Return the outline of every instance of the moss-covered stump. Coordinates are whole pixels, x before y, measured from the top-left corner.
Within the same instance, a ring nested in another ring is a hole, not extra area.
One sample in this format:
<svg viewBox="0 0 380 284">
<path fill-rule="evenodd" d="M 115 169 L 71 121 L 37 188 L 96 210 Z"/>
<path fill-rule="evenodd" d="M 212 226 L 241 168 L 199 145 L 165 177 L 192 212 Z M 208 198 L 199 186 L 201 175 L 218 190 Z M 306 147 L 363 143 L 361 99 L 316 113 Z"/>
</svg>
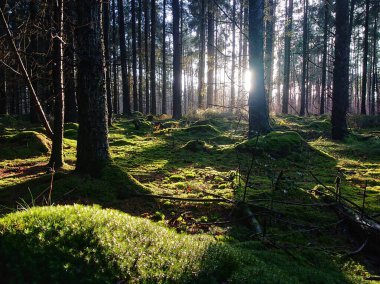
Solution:
<svg viewBox="0 0 380 284">
<path fill-rule="evenodd" d="M 25 131 L 14 135 L 7 135 L 0 138 L 0 144 L 2 149 L 0 152 L 0 160 L 5 159 L 26 158 L 40 155 L 44 155 L 48 153 L 51 147 L 51 143 L 49 139 L 43 134 L 33 131 Z"/>
</svg>

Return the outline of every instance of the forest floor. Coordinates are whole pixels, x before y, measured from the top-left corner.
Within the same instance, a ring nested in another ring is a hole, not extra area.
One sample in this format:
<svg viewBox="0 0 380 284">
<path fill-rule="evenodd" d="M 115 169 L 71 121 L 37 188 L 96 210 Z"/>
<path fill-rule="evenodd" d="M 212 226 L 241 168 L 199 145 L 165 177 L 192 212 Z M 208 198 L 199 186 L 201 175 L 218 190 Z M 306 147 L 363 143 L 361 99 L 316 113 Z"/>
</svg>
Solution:
<svg viewBox="0 0 380 284">
<path fill-rule="evenodd" d="M 342 195 L 361 207 L 365 196 L 364 213 L 373 216 L 380 212 L 380 125 L 378 117 L 349 117 L 351 133 L 344 142 L 333 142 L 329 136 L 331 126 L 328 117 L 312 117 L 280 116 L 272 117 L 273 132 L 246 141 L 248 125 L 242 116 L 210 111 L 189 117 L 180 121 L 174 121 L 164 117 L 155 118 L 152 122 L 143 116 L 133 119 L 117 117 L 110 129 L 109 140 L 113 163 L 105 169 L 101 178 L 84 177 L 74 173 L 76 141 L 78 125 L 71 123 L 65 125 L 64 151 L 66 166 L 60 171 L 52 174 L 46 166 L 49 158 L 50 144 L 41 127 L 30 124 L 21 118 L 6 117 L 0 118 L 0 211 L 3 215 L 14 211 L 42 205 L 73 204 L 93 205 L 97 204 L 156 222 L 159 226 L 168 227 L 184 236 L 189 235 L 211 236 L 219 243 L 235 246 L 258 257 L 265 272 L 260 272 L 252 283 L 270 283 L 270 270 L 273 265 L 280 271 L 288 271 L 288 275 L 281 275 L 283 282 L 336 283 L 349 282 L 358 283 L 373 275 L 379 275 L 376 260 L 363 253 L 347 258 L 347 253 L 354 251 L 361 245 L 361 241 L 348 232 L 346 226 L 318 192 L 328 188 L 334 190 L 338 176 L 341 180 L 340 187 Z M 254 214 L 263 232 L 258 233 L 256 223 L 248 222 L 245 214 L 236 209 L 243 200 Z M 194 202 L 161 198 L 149 198 L 148 194 L 177 198 L 206 199 L 223 199 L 218 202 Z M 312 274 L 312 270 L 317 270 L 322 274 L 317 276 Z M 216 281 L 221 284 L 227 277 Z"/>
</svg>

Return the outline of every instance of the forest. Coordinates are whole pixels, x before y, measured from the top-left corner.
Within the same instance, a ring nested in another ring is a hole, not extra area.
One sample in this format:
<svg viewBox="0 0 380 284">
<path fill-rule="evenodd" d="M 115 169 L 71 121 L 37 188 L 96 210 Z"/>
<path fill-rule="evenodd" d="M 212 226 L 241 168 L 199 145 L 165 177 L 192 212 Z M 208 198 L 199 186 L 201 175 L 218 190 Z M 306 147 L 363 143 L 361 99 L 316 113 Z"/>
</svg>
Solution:
<svg viewBox="0 0 380 284">
<path fill-rule="evenodd" d="M 0 0 L 0 283 L 378 283 L 380 279 L 380 29 L 380 0 L 14 0 Z"/>
</svg>

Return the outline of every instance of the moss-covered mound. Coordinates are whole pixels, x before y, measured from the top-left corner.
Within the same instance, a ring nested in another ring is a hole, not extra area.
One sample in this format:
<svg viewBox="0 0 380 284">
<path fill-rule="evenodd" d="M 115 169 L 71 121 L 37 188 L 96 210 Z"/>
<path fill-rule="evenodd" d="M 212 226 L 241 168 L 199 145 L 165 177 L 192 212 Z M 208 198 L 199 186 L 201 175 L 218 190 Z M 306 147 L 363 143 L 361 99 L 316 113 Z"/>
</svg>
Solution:
<svg viewBox="0 0 380 284">
<path fill-rule="evenodd" d="M 256 138 L 248 140 L 238 145 L 237 144 L 237 149 L 242 152 L 250 152 L 255 150 L 261 152 L 259 151 L 264 151 L 269 154 L 275 156 L 280 157 L 299 152 L 309 147 L 305 140 L 296 132 L 290 131 L 286 132 L 274 131 L 264 136 L 260 137 L 256 143 Z"/>
<path fill-rule="evenodd" d="M 201 140 L 190 140 L 181 148 L 187 150 L 194 152 L 208 152 L 212 149 L 211 148 L 205 141 Z"/>
<path fill-rule="evenodd" d="M 137 283 L 227 283 L 344 283 L 349 282 L 331 262 L 325 263 L 320 258 L 318 263 L 313 263 L 312 259 L 295 263 L 286 256 L 275 251 L 255 251 L 253 245 L 234 246 L 217 243 L 207 236 L 195 236 L 181 235 L 145 219 L 130 216 L 119 211 L 74 205 L 75 206 L 37 207 L 26 211 L 10 214 L 0 219 L 0 273 L 3 283 L 112 283 L 120 282 Z"/>
<path fill-rule="evenodd" d="M 26 158 L 48 153 L 51 146 L 51 143 L 45 135 L 38 132 L 32 131 L 26 131 L 13 135 L 9 135 L 1 137 L 0 140 L 1 149 L 0 154 L 0 159 Z"/>
<path fill-rule="evenodd" d="M 205 125 L 195 125 L 184 129 L 184 131 L 193 135 L 198 135 L 202 136 L 211 135 L 216 135 L 220 134 L 220 131 L 213 126 L 211 125 L 207 124 Z"/>
</svg>

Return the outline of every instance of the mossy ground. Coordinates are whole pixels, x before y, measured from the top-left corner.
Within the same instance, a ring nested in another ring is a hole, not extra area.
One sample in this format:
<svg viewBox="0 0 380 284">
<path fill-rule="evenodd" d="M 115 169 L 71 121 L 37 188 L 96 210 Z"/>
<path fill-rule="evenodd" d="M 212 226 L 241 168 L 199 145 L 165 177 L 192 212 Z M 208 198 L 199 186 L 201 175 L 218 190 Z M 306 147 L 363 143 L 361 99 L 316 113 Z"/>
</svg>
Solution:
<svg viewBox="0 0 380 284">
<path fill-rule="evenodd" d="M 290 283 L 310 281 L 308 269 L 326 271 L 315 282 L 335 283 L 358 282 L 371 272 L 371 267 L 363 267 L 356 261 L 341 260 L 340 256 L 354 248 L 342 227 L 334 225 L 339 219 L 332 210 L 322 207 L 291 206 L 277 203 L 271 204 L 271 199 L 296 203 L 315 203 L 324 202 L 310 192 L 317 184 L 309 172 L 313 172 L 326 185 L 333 186 L 337 174 L 343 178 L 342 193 L 358 204 L 362 202 L 363 185 L 367 182 L 366 212 L 372 214 L 380 211 L 379 135 L 375 128 L 368 126 L 352 133 L 344 142 L 334 142 L 329 137 L 329 122 L 327 117 L 317 118 L 312 117 L 302 118 L 291 116 L 273 117 L 274 132 L 246 142 L 247 124 L 231 115 L 210 112 L 205 115 L 189 117 L 177 123 L 166 118 L 154 124 L 144 120 L 144 128 L 136 129 L 133 119 L 117 118 L 109 134 L 113 164 L 106 168 L 101 179 L 80 176 L 74 173 L 77 124 L 66 125 L 64 143 L 66 164 L 63 170 L 53 176 L 52 204 L 99 204 L 104 207 L 117 209 L 132 215 L 151 219 L 166 227 L 173 227 L 178 233 L 211 235 L 222 243 L 232 244 L 260 258 L 260 263 L 275 263 L 281 271 L 305 263 L 296 271 L 292 270 L 295 278 L 285 275 L 280 279 Z M 48 152 L 35 152 L 26 159 L 15 157 L 0 160 L 0 197 L 3 213 L 8 213 L 16 207 L 27 207 L 31 204 L 39 205 L 46 204 L 52 175 L 47 172 Z M 136 191 L 180 197 L 211 198 L 216 194 L 224 198 L 238 201 L 243 199 L 244 189 L 247 189 L 246 202 L 255 203 L 257 208 L 268 207 L 282 213 L 281 217 L 263 215 L 259 208 L 255 211 L 261 224 L 265 227 L 266 236 L 273 244 L 252 240 L 251 232 L 243 227 L 222 222 L 229 219 L 232 208 L 230 204 L 204 204 L 159 200 L 155 201 L 133 196 Z M 10 136 L 30 130 L 43 134 L 42 130 L 21 120 L 7 117 L 0 121 L 1 134 Z M 250 269 L 243 265 L 244 269 L 239 272 L 245 277 Z M 247 174 L 252 163 L 252 172 L 247 181 Z M 278 247 L 291 249 L 291 256 L 285 250 Z M 263 276 L 261 283 L 270 282 Z M 325 270 L 326 260 L 330 261 Z M 276 180 L 281 173 L 281 180 Z"/>
</svg>

